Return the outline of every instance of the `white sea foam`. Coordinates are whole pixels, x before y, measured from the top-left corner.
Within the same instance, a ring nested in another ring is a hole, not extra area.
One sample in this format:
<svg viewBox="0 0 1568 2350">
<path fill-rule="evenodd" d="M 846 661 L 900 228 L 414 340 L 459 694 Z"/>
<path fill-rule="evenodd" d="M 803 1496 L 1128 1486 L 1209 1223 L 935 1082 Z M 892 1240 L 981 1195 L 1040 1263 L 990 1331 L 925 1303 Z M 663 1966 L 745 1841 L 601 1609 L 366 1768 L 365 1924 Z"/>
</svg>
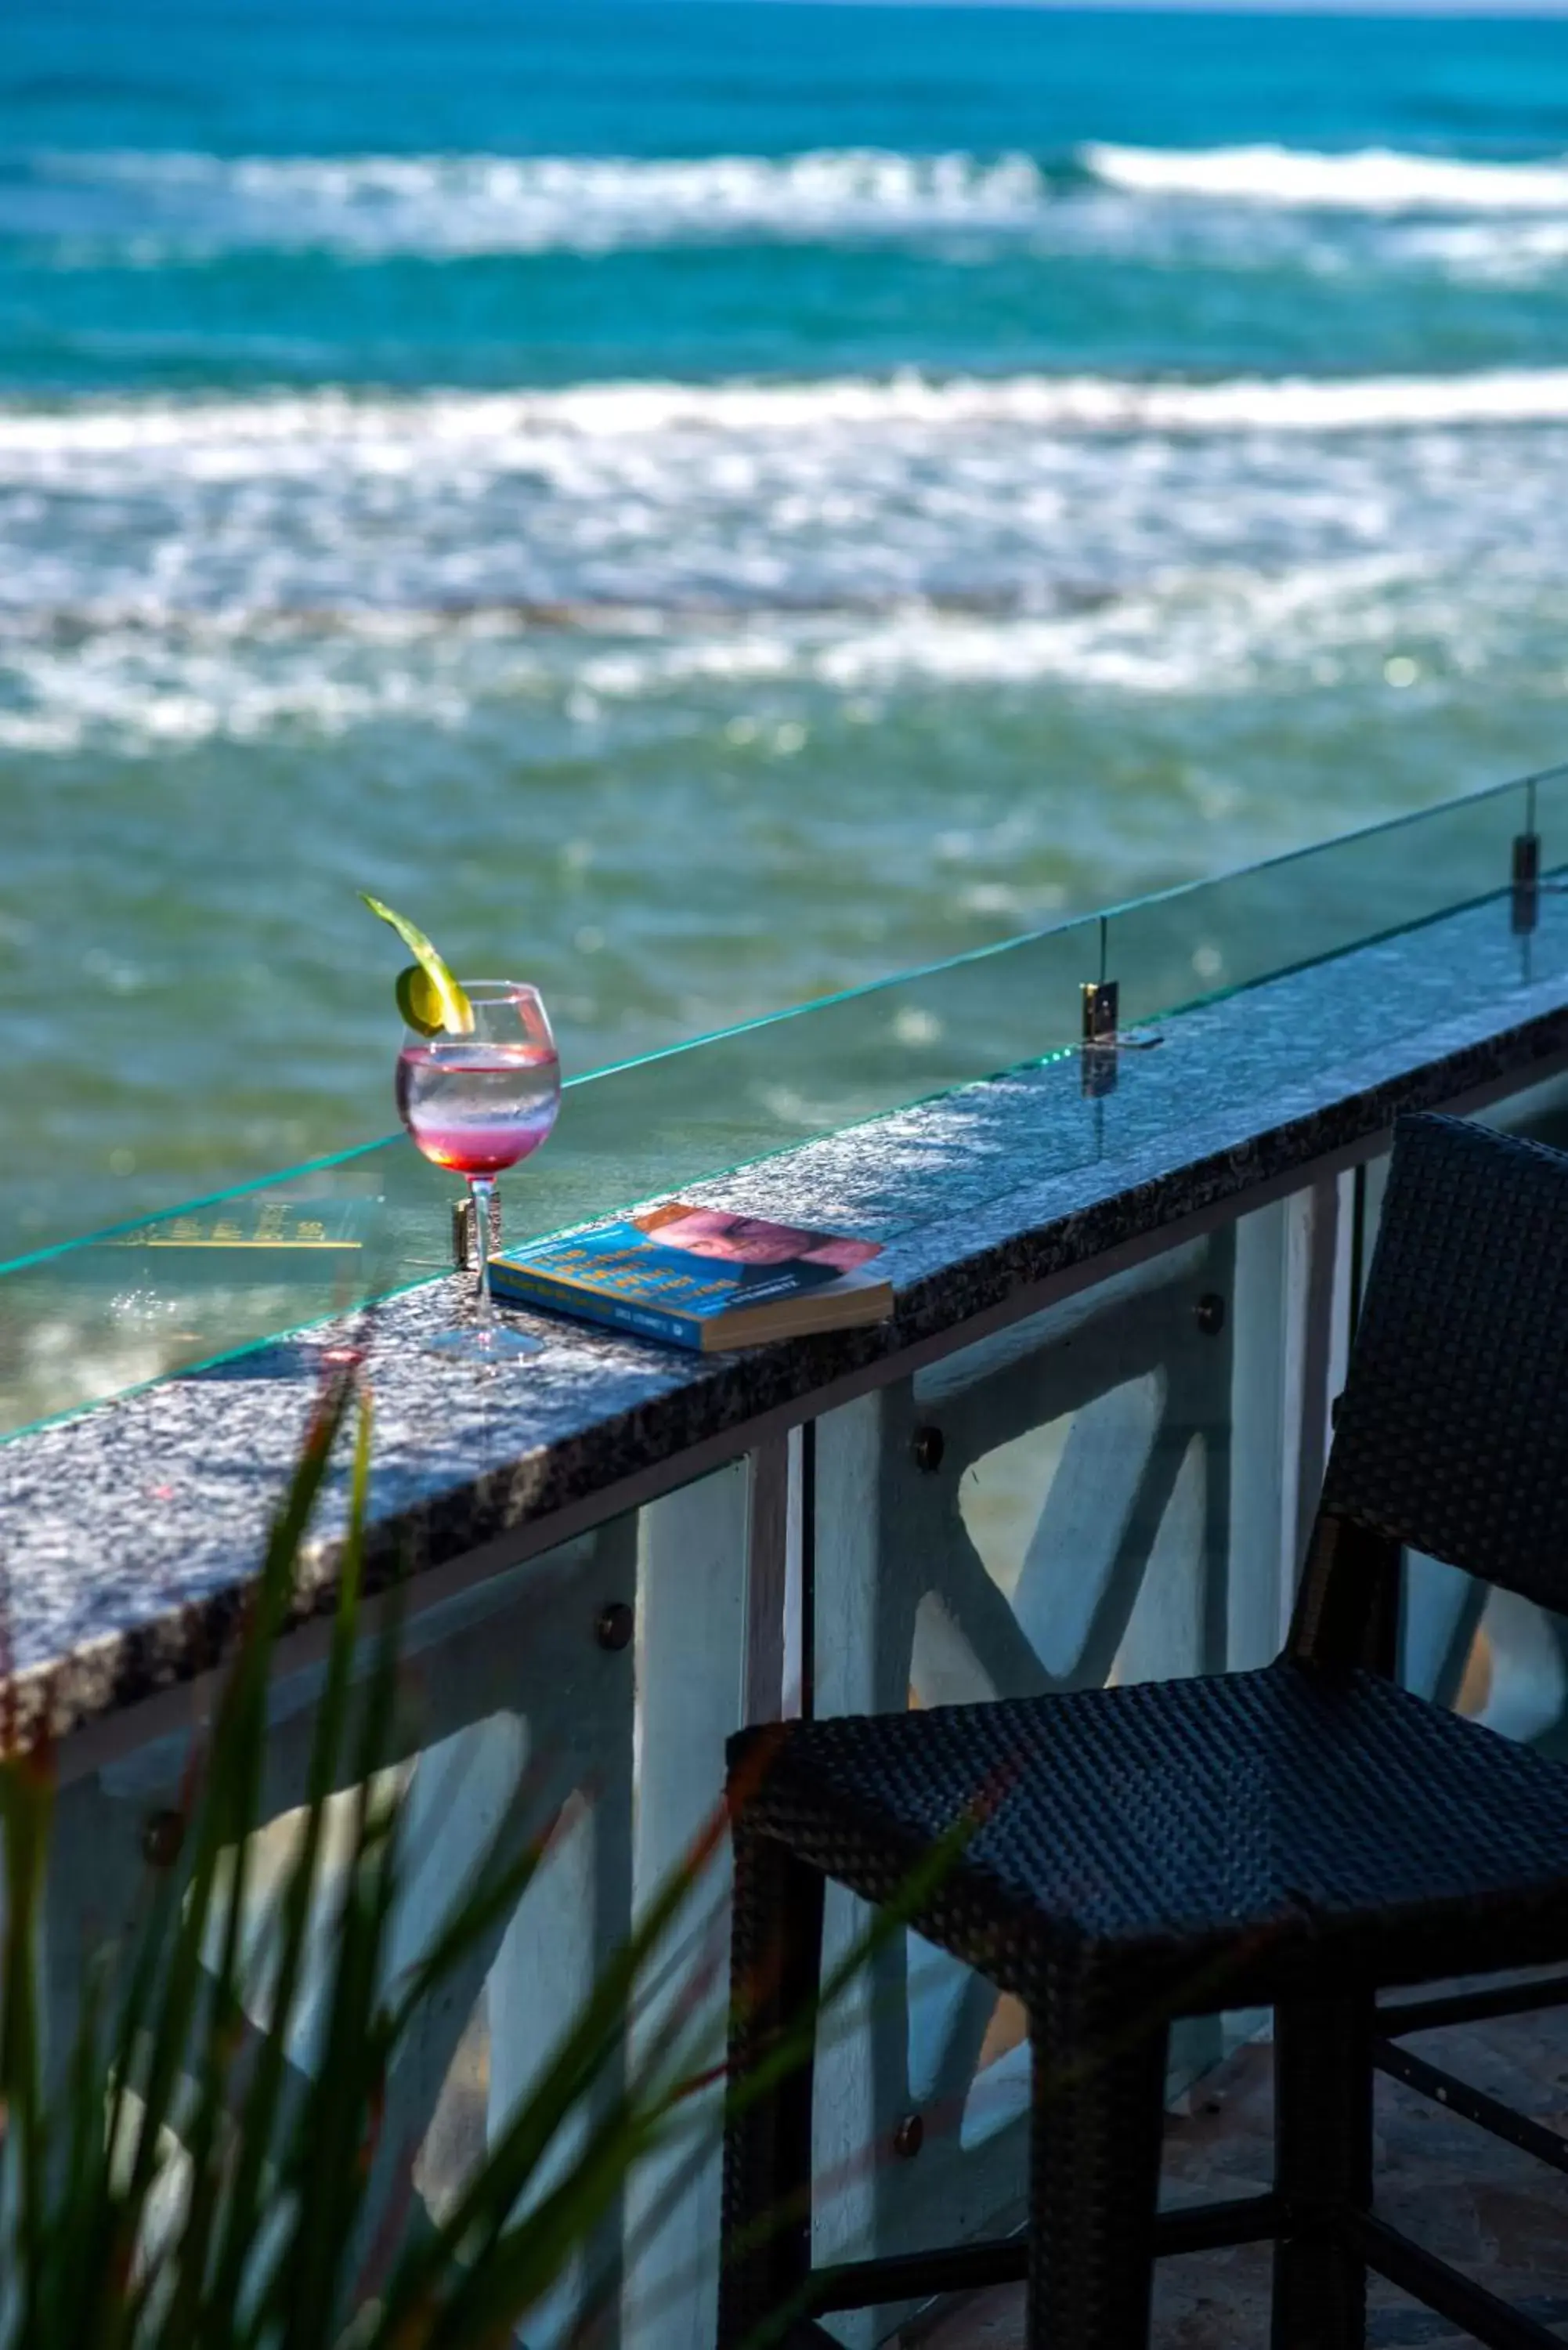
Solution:
<svg viewBox="0 0 1568 2350">
<path fill-rule="evenodd" d="M 124 734 L 163 745 L 281 733 L 330 734 L 389 720 L 458 728 L 477 706 L 536 700 L 569 728 L 647 697 L 729 698 L 802 683 L 848 696 L 907 674 L 953 685 L 1055 676 L 1128 691 L 1241 675 L 1277 638 L 1300 657 L 1312 634 L 1290 598 L 1330 634 L 1352 582 L 1362 635 L 1398 651 L 1417 589 L 1490 577 L 1542 608 L 1568 571 L 1568 369 L 1414 379 L 1142 384 L 1106 378 L 836 379 L 793 385 L 626 383 L 535 394 L 119 400 L 0 411 L 0 742 L 41 753 Z"/>
<path fill-rule="evenodd" d="M 143 255 L 169 244 L 327 246 L 361 254 L 410 250 L 442 255 L 646 246 L 670 242 L 871 234 L 971 226 L 1013 227 L 1035 218 L 1051 192 L 1039 167 L 1027 155 L 914 154 L 856 148 L 770 157 L 742 154 L 690 159 L 473 154 L 280 157 L 147 151 L 45 153 L 29 159 L 33 176 L 60 199 L 109 188 L 136 206 L 120 226 L 137 234 Z"/>
<path fill-rule="evenodd" d="M 0 478 L 22 479 L 65 465 L 151 462 L 201 478 L 353 468 L 386 475 L 473 459 L 488 473 L 531 463 L 558 447 L 646 443 L 684 433 L 738 446 L 800 433 L 879 434 L 889 427 L 946 432 L 993 427 L 1069 434 L 1334 433 L 1428 427 L 1554 422 L 1568 419 L 1568 367 L 1340 378 L 1247 376 L 1208 382 L 1147 380 L 1099 375 L 930 376 L 909 369 L 888 377 L 852 375 L 804 381 L 616 381 L 540 392 L 359 396 L 339 391 L 239 399 L 87 400 L 59 408 L 0 407 Z"/>
<path fill-rule="evenodd" d="M 1398 264 L 1429 270 L 1460 283 L 1529 286 L 1559 283 L 1568 256 L 1568 212 L 1562 216 L 1496 215 L 1481 219 L 1409 220 L 1388 231 L 1388 257 Z"/>
<path fill-rule="evenodd" d="M 1104 183 L 1141 194 L 1176 195 L 1263 205 L 1386 213 L 1417 212 L 1568 213 L 1568 159 L 1511 163 L 1490 162 L 1377 149 L 1335 153 L 1259 144 L 1201 150 L 1152 149 L 1093 142 L 1081 151 L 1084 165 Z"/>
<path fill-rule="evenodd" d="M 404 252 L 439 258 L 733 243 L 1002 237 L 1049 255 L 1125 255 L 1226 267 L 1282 261 L 1318 275 L 1353 265 L 1436 267 L 1454 276 L 1541 277 L 1552 259 L 1540 239 L 1568 220 L 1568 158 L 1507 164 L 1377 149 L 1334 154 L 1266 144 L 1185 151 L 1092 142 L 1052 162 L 1021 152 L 918 154 L 867 148 L 688 158 L 483 154 L 249 156 L 155 151 L 13 153 L 0 182 L 0 230 L 53 241 L 62 262 L 119 260 L 139 267 L 236 249 L 324 250 L 366 260 Z M 1459 233 L 1447 247 L 1408 234 L 1426 224 Z"/>
<path fill-rule="evenodd" d="M 1116 702 L 1185 695 L 1209 703 L 1309 687 L 1317 695 L 1382 676 L 1386 656 L 1397 656 L 1416 682 L 1481 671 L 1561 692 L 1568 605 L 1559 583 L 1496 560 L 1435 576 L 1420 557 L 1385 555 L 1304 566 L 1277 577 L 1229 568 L 1166 577 L 1093 611 L 984 618 L 915 606 L 868 620 L 848 613 L 699 627 L 636 643 L 579 635 L 552 639 L 425 625 L 404 632 L 395 656 L 346 629 L 280 641 L 267 633 L 103 630 L 85 660 L 78 651 L 0 641 L 0 747 L 15 754 L 67 754 L 94 750 L 167 754 L 223 741 L 324 745 L 374 725 L 462 743 L 476 722 L 527 711 L 524 739 L 540 756 L 587 728 L 598 756 L 618 741 L 636 742 L 648 707 L 680 710 L 684 733 L 717 740 L 728 712 L 751 712 L 733 737 L 752 762 L 792 759 L 810 745 L 820 714 L 912 695 L 1042 691 Z"/>
<path fill-rule="evenodd" d="M 812 222 L 1010 220 L 1033 217 L 1061 186 L 1058 178 L 1028 153 L 919 152 L 855 147 L 772 156 L 736 154 L 689 158 L 484 154 L 238 156 L 163 150 L 46 151 L 26 159 L 43 184 L 103 185 L 220 204 L 234 200 L 278 213 L 277 225 L 313 234 L 330 224 L 369 234 L 449 220 L 453 233 L 508 225 L 525 238 L 572 240 L 598 225 L 651 235 L 683 223 L 704 234 Z M 1070 159 L 1089 178 L 1128 192 L 1363 211 L 1568 212 L 1568 156 L 1503 162 L 1376 148 L 1343 151 L 1300 150 L 1265 142 L 1205 149 L 1152 148 L 1088 140 Z"/>
<path fill-rule="evenodd" d="M 1532 545 L 1558 508 L 1542 486 L 1568 467 L 1568 370 L 1453 378 L 1151 385 L 1108 379 L 840 379 L 793 385 L 618 384 L 535 394 L 124 401 L 0 412 L 0 611 L 26 629 L 161 624 L 169 615 L 312 622 L 337 613 L 387 627 L 402 612 L 542 618 L 539 608 L 643 607 L 649 613 L 886 608 L 906 598 L 1007 608 L 1123 591 L 1164 565 L 1293 563 L 1380 544 L 1400 530 L 1430 546 L 1503 531 Z"/>
</svg>

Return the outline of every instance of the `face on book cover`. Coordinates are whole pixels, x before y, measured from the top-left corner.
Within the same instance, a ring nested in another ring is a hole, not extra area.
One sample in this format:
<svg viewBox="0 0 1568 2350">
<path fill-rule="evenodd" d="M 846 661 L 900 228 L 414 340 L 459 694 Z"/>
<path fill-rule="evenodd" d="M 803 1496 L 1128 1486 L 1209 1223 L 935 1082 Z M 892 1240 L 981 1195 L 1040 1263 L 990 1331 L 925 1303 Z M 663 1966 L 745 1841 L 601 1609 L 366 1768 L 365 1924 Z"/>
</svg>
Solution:
<svg viewBox="0 0 1568 2350">
<path fill-rule="evenodd" d="M 877 1253 L 877 1243 L 827 1235 L 725 1211 L 675 1208 L 652 1211 L 636 1220 L 639 1227 L 659 1243 L 711 1260 L 757 1267 L 804 1262 L 848 1273 Z"/>
</svg>

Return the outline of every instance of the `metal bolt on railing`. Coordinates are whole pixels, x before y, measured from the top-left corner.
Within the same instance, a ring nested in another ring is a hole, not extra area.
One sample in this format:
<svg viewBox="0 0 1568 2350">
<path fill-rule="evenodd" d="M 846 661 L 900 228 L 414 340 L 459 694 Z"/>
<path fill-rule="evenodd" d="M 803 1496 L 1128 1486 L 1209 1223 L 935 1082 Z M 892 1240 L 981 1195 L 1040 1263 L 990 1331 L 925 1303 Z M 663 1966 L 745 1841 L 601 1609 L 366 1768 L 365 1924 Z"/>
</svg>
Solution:
<svg viewBox="0 0 1568 2350">
<path fill-rule="evenodd" d="M 145 1817 L 142 1825 L 140 1845 L 143 1858 L 150 1866 L 160 1869 L 171 1868 L 178 1858 L 182 1846 L 185 1825 L 183 1815 L 177 1810 L 166 1808 L 153 1811 Z"/>
<path fill-rule="evenodd" d="M 634 1628 L 634 1611 L 626 1602 L 615 1601 L 602 1605 L 596 1619 L 596 1636 L 598 1645 L 607 1651 L 621 1652 L 630 1644 Z"/>
</svg>

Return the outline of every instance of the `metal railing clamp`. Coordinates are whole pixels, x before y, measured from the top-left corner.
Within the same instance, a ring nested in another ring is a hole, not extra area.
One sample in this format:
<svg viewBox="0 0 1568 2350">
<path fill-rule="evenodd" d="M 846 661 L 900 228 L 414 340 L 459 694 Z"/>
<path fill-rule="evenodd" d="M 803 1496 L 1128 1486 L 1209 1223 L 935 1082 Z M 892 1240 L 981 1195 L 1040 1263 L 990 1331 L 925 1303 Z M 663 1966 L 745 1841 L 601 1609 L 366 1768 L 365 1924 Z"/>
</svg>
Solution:
<svg viewBox="0 0 1568 2350">
<path fill-rule="evenodd" d="M 1539 833 L 1529 829 L 1515 836 L 1511 847 L 1511 928 L 1514 934 L 1522 935 L 1534 931 L 1539 920 L 1541 840 Z"/>
<path fill-rule="evenodd" d="M 1119 1055 L 1126 1051 L 1149 1051 L 1164 1041 L 1158 1034 L 1123 1034 L 1119 1028 L 1119 983 L 1114 980 L 1081 983 L 1082 1018 L 1081 1079 L 1083 1095 L 1091 1098 L 1102 1098 L 1116 1089 Z"/>
</svg>

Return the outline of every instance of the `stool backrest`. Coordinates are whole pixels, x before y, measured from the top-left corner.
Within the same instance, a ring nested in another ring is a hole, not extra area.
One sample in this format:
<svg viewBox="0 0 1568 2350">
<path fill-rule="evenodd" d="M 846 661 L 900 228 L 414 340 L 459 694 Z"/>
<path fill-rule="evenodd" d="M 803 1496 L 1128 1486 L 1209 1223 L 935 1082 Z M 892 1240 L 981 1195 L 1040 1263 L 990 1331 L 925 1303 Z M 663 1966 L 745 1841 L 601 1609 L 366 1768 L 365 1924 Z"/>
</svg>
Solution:
<svg viewBox="0 0 1568 2350">
<path fill-rule="evenodd" d="M 1568 1156 L 1449 1117 L 1418 1116 L 1399 1120 L 1378 1237 L 1336 1423 L 1308 1576 L 1337 1574 L 1407 1544 L 1552 1607 L 1568 1607 Z"/>
</svg>

